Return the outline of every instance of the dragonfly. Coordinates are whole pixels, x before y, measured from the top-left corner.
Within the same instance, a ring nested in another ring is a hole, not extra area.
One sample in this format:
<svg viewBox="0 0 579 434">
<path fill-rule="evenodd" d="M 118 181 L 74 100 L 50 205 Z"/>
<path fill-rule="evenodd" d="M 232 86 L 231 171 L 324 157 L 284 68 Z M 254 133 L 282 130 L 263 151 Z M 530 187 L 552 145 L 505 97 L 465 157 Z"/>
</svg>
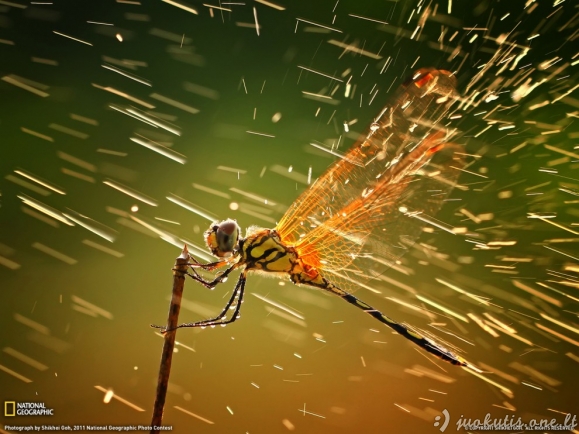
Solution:
<svg viewBox="0 0 579 434">
<path fill-rule="evenodd" d="M 447 362 L 461 366 L 472 366 L 462 357 L 430 337 L 409 325 L 398 322 L 356 297 L 347 289 L 377 267 L 392 266 L 412 244 L 427 224 L 437 224 L 433 217 L 457 183 L 460 170 L 464 166 L 463 147 L 453 142 L 458 130 L 452 126 L 451 109 L 460 100 L 454 75 L 448 71 L 424 68 L 415 72 L 394 94 L 370 126 L 367 134 L 344 154 L 333 153 L 340 156 L 289 208 L 273 230 L 254 226 L 248 228 L 244 238 L 237 222 L 231 219 L 212 223 L 204 235 L 207 246 L 218 261 L 203 264 L 190 255 L 190 277 L 211 290 L 224 281 L 235 270 L 242 270 L 229 300 L 218 316 L 197 322 L 181 324 L 176 328 L 224 326 L 238 319 L 249 272 L 289 278 L 294 284 L 316 288 L 333 294 L 362 310 L 419 347 Z M 214 280 L 205 280 L 196 269 L 215 272 Z M 151 325 L 167 333 L 166 327 Z"/>
</svg>

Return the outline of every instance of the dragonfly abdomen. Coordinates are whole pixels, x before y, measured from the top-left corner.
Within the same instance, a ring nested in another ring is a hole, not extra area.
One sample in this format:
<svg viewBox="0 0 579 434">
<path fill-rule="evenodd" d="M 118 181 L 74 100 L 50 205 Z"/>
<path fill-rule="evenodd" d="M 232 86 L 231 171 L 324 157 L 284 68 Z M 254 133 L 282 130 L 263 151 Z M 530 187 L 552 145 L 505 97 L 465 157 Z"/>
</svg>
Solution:
<svg viewBox="0 0 579 434">
<path fill-rule="evenodd" d="M 349 303 L 357 307 L 382 323 L 386 325 L 407 339 L 411 341 L 427 351 L 443 360 L 459 366 L 468 366 L 468 362 L 458 355 L 417 332 L 405 325 L 395 321 L 376 309 L 349 293 L 341 289 L 321 276 L 320 277 L 325 283 L 324 289 L 328 290 L 337 295 Z"/>
</svg>

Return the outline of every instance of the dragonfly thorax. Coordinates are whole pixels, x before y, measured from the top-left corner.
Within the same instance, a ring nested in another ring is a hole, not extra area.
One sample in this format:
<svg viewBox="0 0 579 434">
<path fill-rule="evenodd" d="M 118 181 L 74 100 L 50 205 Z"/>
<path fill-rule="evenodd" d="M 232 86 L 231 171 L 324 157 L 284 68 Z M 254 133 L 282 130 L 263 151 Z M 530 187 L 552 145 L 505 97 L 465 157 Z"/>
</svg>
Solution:
<svg viewBox="0 0 579 434">
<path fill-rule="evenodd" d="M 239 248 L 240 262 L 244 263 L 247 269 L 259 271 L 279 273 L 290 273 L 293 264 L 297 259 L 297 255 L 294 248 L 283 243 L 278 233 L 274 230 L 255 227 L 251 227 L 247 230 L 246 237 L 239 241 Z"/>
<path fill-rule="evenodd" d="M 288 276 L 293 283 L 325 288 L 328 284 L 315 265 L 310 264 L 301 256 L 298 248 L 285 243 L 276 230 L 253 227 L 248 229 L 245 239 L 239 240 L 239 252 L 240 258 L 238 264 L 244 264 L 246 269 L 264 274 L 282 274 Z"/>
</svg>

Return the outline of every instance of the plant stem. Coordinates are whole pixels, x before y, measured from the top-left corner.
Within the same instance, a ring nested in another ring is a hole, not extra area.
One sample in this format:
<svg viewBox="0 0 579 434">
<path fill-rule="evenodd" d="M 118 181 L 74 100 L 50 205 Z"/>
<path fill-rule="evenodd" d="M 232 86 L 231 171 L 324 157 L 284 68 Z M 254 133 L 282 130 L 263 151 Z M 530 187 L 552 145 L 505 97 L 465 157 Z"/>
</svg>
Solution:
<svg viewBox="0 0 579 434">
<path fill-rule="evenodd" d="M 170 373 L 172 357 L 174 351 L 176 332 L 184 285 L 185 277 L 188 267 L 189 255 L 186 245 L 181 254 L 176 260 L 173 270 L 173 285 L 172 298 L 170 304 L 166 330 L 170 330 L 164 333 L 164 344 L 161 358 L 156 395 L 151 425 L 151 434 L 160 432 L 159 428 L 162 423 L 163 413 Z"/>
</svg>

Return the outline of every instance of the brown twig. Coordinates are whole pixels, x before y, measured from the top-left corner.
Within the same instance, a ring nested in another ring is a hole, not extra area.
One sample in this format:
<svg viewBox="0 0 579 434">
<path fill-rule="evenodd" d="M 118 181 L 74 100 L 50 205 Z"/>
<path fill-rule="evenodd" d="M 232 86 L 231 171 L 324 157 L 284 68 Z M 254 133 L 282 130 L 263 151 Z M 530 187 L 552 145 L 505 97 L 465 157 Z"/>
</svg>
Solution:
<svg viewBox="0 0 579 434">
<path fill-rule="evenodd" d="M 172 297 L 169 310 L 167 325 L 168 332 L 164 333 L 164 344 L 161 358 L 157 389 L 151 425 L 151 434 L 161 432 L 158 428 L 162 423 L 163 413 L 169 378 L 173 353 L 175 344 L 176 328 L 178 324 L 178 319 L 184 285 L 185 277 L 188 267 L 189 255 L 186 245 L 181 254 L 176 260 L 173 270 L 173 286 Z"/>
</svg>

